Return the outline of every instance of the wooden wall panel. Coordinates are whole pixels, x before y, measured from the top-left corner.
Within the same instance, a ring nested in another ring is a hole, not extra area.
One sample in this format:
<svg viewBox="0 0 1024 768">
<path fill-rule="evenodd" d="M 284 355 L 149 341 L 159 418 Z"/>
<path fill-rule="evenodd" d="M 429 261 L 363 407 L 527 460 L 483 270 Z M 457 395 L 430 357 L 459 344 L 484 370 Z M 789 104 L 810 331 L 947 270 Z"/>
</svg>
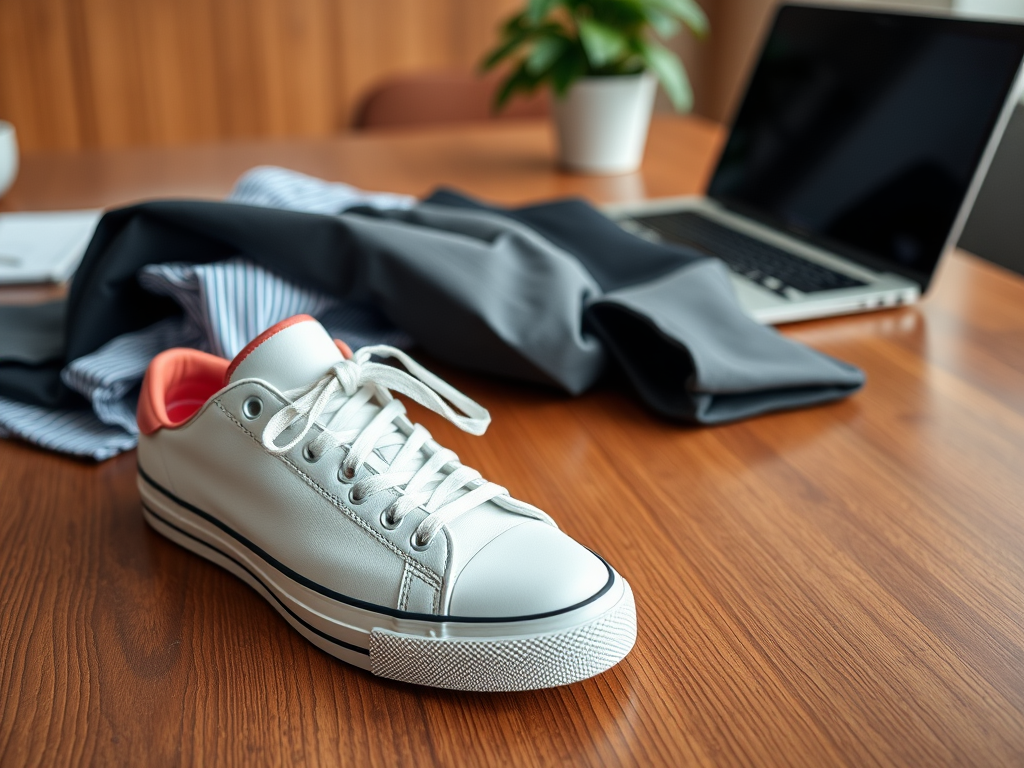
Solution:
<svg viewBox="0 0 1024 768">
<path fill-rule="evenodd" d="M 522 0 L 0 0 L 0 117 L 15 122 L 25 149 L 174 145 L 262 136 L 323 136 L 347 128 L 359 99 L 368 87 L 388 75 L 422 69 L 472 68 L 495 40 L 497 23 L 522 4 Z M 711 19 L 712 36 L 704 42 L 680 36 L 673 44 L 688 66 L 695 91 L 695 112 L 716 120 L 728 120 L 740 99 L 747 75 L 778 0 L 701 0 Z M 929 7 L 947 5 L 950 0 L 902 0 Z"/>
<path fill-rule="evenodd" d="M 69 44 L 73 23 L 68 2 L 63 0 L 0 2 L 0 117 L 14 121 L 29 145 L 61 147 L 75 146 L 82 130 L 77 102 L 81 89 L 76 77 L 73 52 Z"/>
<path fill-rule="evenodd" d="M 0 0 L 0 117 L 14 122 L 25 150 L 182 144 L 260 136 L 323 136 L 346 128 L 358 99 L 366 87 L 387 75 L 410 70 L 472 67 L 493 41 L 497 22 L 520 4 L 515 0 Z"/>
</svg>

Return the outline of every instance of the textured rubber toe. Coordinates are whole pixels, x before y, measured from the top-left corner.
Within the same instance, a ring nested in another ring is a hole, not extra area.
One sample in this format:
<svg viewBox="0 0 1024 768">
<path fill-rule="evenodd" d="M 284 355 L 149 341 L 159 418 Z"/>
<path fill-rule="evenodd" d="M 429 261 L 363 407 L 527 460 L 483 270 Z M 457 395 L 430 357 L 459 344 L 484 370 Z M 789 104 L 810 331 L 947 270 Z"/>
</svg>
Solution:
<svg viewBox="0 0 1024 768">
<path fill-rule="evenodd" d="M 627 655 L 636 640 L 636 619 L 634 599 L 628 584 L 623 582 L 624 592 L 618 604 L 596 619 L 569 629 L 526 637 L 470 639 L 412 637 L 384 630 L 374 630 L 370 637 L 371 670 L 376 675 L 412 683 L 444 688 L 478 691 L 519 691 L 559 686 L 589 678 L 607 670 Z"/>
</svg>

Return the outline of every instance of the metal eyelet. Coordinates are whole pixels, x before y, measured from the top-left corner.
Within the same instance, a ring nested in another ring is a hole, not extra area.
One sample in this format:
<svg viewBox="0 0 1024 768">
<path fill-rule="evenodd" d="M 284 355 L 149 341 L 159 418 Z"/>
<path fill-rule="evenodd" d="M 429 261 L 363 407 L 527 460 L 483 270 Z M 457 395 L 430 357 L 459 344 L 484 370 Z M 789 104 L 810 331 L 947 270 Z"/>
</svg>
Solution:
<svg viewBox="0 0 1024 768">
<path fill-rule="evenodd" d="M 356 506 L 361 505 L 366 500 L 366 496 L 357 494 L 355 486 L 351 486 L 348 492 L 347 497 L 350 504 Z"/>
<path fill-rule="evenodd" d="M 421 542 L 419 540 L 419 536 L 414 532 L 410 539 L 410 545 L 414 551 L 425 551 L 430 545 L 431 541 Z"/>
<path fill-rule="evenodd" d="M 356 471 L 345 466 L 347 465 L 343 465 L 339 467 L 337 475 L 338 481 L 345 484 L 352 483 L 354 480 L 356 475 Z"/>
<path fill-rule="evenodd" d="M 244 401 L 242 405 L 242 413 L 245 418 L 249 420 L 255 420 L 261 415 L 263 408 L 263 404 L 260 398 L 255 396 L 251 396 Z"/>
<path fill-rule="evenodd" d="M 310 444 L 305 444 L 302 449 L 302 456 L 307 463 L 316 463 L 321 457 L 321 456 L 313 454 L 310 448 Z"/>
<path fill-rule="evenodd" d="M 382 527 L 387 530 L 396 530 L 401 524 L 401 520 L 393 519 L 389 513 L 389 509 L 385 509 L 380 516 L 380 522 Z"/>
</svg>

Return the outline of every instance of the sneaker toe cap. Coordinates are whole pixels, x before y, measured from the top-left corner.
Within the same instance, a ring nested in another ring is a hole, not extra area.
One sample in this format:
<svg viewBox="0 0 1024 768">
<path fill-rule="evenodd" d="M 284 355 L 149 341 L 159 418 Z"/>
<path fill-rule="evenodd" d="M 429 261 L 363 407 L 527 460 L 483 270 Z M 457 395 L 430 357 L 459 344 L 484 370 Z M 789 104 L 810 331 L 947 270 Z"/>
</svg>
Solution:
<svg viewBox="0 0 1024 768">
<path fill-rule="evenodd" d="M 505 532 L 484 546 L 467 564 L 458 575 L 453 587 L 448 611 L 450 615 L 493 618 L 525 616 L 558 611 L 585 601 L 604 589 L 612 577 L 609 569 L 601 559 L 554 527 L 530 520 Z"/>
</svg>

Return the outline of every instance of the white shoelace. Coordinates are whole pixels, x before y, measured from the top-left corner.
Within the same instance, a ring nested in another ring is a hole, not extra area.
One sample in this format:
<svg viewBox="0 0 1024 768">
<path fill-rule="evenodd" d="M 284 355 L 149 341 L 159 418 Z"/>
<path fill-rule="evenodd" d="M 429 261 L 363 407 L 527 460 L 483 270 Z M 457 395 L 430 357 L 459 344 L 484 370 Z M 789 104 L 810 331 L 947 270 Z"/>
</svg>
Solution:
<svg viewBox="0 0 1024 768">
<path fill-rule="evenodd" d="M 413 546 L 424 549 L 441 527 L 489 500 L 506 510 L 556 525 L 545 512 L 511 497 L 506 489 L 483 479 L 479 472 L 461 464 L 456 453 L 437 444 L 425 428 L 408 420 L 404 405 L 390 394 L 400 392 L 439 414 L 473 436 L 483 434 L 491 420 L 487 410 L 392 346 L 379 345 L 361 348 L 308 387 L 284 393 L 292 401 L 270 419 L 262 435 L 262 445 L 275 456 L 292 450 L 305 439 L 313 424 L 319 422 L 323 431 L 302 449 L 305 458 L 313 463 L 338 446 L 350 445 L 337 474 L 341 482 L 352 482 L 363 464 L 375 450 L 387 462 L 388 470 L 365 478 L 354 484 L 349 497 L 356 505 L 373 495 L 393 489 L 399 491 L 396 500 L 385 509 L 381 519 L 387 528 L 397 527 L 409 512 L 420 507 L 428 513 L 412 535 Z M 303 428 L 284 446 L 275 442 L 286 430 L 301 422 Z M 409 373 L 392 366 L 369 361 L 372 356 L 399 360 Z"/>
</svg>

